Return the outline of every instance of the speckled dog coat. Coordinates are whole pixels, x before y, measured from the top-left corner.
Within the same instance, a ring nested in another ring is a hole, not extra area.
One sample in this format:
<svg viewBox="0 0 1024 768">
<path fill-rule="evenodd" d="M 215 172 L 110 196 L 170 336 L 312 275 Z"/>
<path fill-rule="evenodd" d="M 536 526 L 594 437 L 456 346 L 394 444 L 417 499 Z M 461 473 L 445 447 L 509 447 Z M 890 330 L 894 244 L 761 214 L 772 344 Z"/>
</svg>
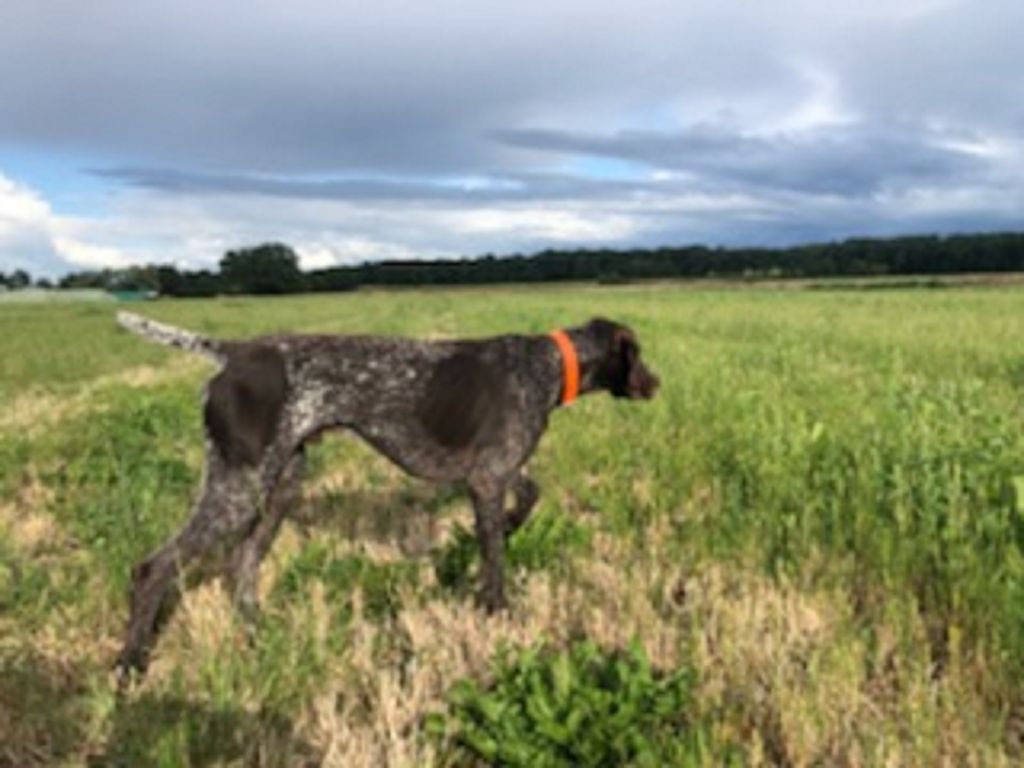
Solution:
<svg viewBox="0 0 1024 768">
<path fill-rule="evenodd" d="M 328 429 L 348 428 L 412 475 L 439 483 L 463 482 L 472 499 L 482 559 L 480 600 L 490 612 L 503 606 L 504 537 L 526 520 L 538 497 L 537 485 L 525 474 L 525 465 L 546 427 L 549 415 L 562 401 L 565 362 L 557 344 L 545 335 L 506 335 L 483 339 L 432 341 L 380 336 L 278 335 L 240 341 L 218 340 L 124 312 L 118 314 L 119 324 L 146 338 L 206 355 L 222 366 L 206 386 L 204 404 L 206 454 L 203 486 L 192 516 L 181 531 L 134 568 L 130 618 L 118 668 L 144 670 L 159 627 L 172 609 L 181 570 L 218 552 L 225 553 L 237 603 L 246 613 L 256 610 L 256 577 L 261 562 L 296 495 L 306 443 Z M 617 397 L 650 399 L 659 381 L 643 364 L 635 335 L 628 327 L 596 318 L 585 325 L 564 331 L 577 356 L 580 394 L 605 390 Z M 507 490 L 514 492 L 514 507 L 504 510 Z"/>
</svg>

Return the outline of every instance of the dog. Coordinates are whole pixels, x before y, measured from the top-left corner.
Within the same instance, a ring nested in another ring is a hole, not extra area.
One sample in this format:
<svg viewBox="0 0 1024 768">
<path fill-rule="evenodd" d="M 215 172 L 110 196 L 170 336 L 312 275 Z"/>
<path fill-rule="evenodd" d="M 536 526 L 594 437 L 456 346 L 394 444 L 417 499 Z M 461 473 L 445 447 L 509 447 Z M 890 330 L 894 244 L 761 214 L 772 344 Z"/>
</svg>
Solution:
<svg viewBox="0 0 1024 768">
<path fill-rule="evenodd" d="M 245 616 L 257 612 L 257 571 L 297 493 L 304 462 L 304 446 L 327 430 L 348 428 L 408 473 L 433 482 L 463 484 L 471 497 L 482 560 L 478 600 L 489 613 L 504 607 L 503 568 L 505 538 L 526 521 L 538 499 L 539 489 L 524 468 L 545 430 L 551 411 L 583 394 L 605 391 L 617 398 L 651 400 L 661 383 L 642 361 L 637 337 L 630 328 L 603 318 L 547 335 L 505 335 L 481 339 L 429 341 L 370 335 L 277 335 L 237 341 L 212 338 L 122 311 L 116 319 L 126 329 L 148 339 L 207 356 L 221 367 L 206 385 L 203 408 L 206 447 L 203 486 L 190 518 L 180 531 L 133 568 L 128 628 L 116 665 L 122 677 L 132 671 L 144 673 L 158 632 L 176 602 L 178 577 L 188 567 L 217 553 L 227 554 L 227 573 L 236 605 Z M 506 492 L 512 491 L 513 507 L 505 510 Z"/>
</svg>

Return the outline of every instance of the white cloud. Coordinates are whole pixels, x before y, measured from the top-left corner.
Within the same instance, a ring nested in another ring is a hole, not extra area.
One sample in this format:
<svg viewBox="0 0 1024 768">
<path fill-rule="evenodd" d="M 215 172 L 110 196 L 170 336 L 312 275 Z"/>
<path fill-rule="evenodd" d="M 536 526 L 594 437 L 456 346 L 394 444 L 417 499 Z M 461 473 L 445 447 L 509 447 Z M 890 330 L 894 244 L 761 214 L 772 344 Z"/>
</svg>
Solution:
<svg viewBox="0 0 1024 768">
<path fill-rule="evenodd" d="M 27 226 L 31 227 L 44 226 L 51 215 L 50 207 L 36 192 L 0 174 L 0 237 L 11 234 Z"/>
<path fill-rule="evenodd" d="M 47 202 L 35 191 L 14 181 L 0 173 L 0 271 L 12 271 L 16 269 L 25 269 L 35 274 L 41 271 L 52 272 L 61 262 L 52 237 L 53 214 Z"/>
<path fill-rule="evenodd" d="M 610 213 L 598 209 L 578 210 L 573 206 L 560 208 L 483 208 L 447 213 L 443 218 L 458 233 L 473 235 L 499 235 L 507 238 L 516 236 L 529 240 L 564 242 L 619 241 L 635 233 L 638 224 L 626 215 Z"/>
<path fill-rule="evenodd" d="M 90 241 L 88 236 L 95 223 L 57 215 L 49 203 L 39 192 L 0 173 L 0 269 L 24 269 L 35 275 L 54 275 L 72 268 L 124 267 L 138 262 L 132 255 L 111 244 Z"/>
<path fill-rule="evenodd" d="M 72 237 L 59 236 L 52 238 L 56 251 L 70 264 L 88 269 L 117 268 L 127 267 L 137 263 L 137 259 L 130 254 L 116 247 L 89 243 Z"/>
<path fill-rule="evenodd" d="M 27 268 L 35 274 L 56 274 L 76 269 L 114 268 L 143 263 L 171 263 L 183 268 L 212 268 L 227 250 L 276 240 L 295 247 L 304 270 L 379 260 L 475 256 L 499 244 L 503 251 L 580 243 L 623 241 L 636 233 L 640 224 L 627 199 L 605 206 L 582 207 L 571 201 L 544 207 L 517 205 L 466 207 L 457 202 L 395 206 L 386 201 L 353 202 L 328 200 L 279 199 L 260 195 L 215 195 L 190 198 L 128 188 L 111 197 L 105 209 L 93 217 L 59 216 L 39 193 L 0 175 L 0 266 Z M 23 245 L 31 240 L 35 245 L 30 250 Z"/>
<path fill-rule="evenodd" d="M 818 130 L 853 124 L 858 118 L 851 107 L 844 102 L 839 77 L 833 72 L 819 65 L 804 61 L 795 66 L 803 82 L 803 90 L 794 106 L 788 110 L 781 110 L 774 118 L 754 127 L 751 133 L 755 135 L 768 135 Z"/>
<path fill-rule="evenodd" d="M 364 262 L 384 260 L 414 259 L 421 256 L 414 251 L 401 245 L 367 237 L 348 237 L 328 234 L 317 240 L 311 241 L 297 240 L 288 242 L 298 254 L 301 267 L 306 270 L 320 269 L 343 265 L 352 265 Z"/>
</svg>

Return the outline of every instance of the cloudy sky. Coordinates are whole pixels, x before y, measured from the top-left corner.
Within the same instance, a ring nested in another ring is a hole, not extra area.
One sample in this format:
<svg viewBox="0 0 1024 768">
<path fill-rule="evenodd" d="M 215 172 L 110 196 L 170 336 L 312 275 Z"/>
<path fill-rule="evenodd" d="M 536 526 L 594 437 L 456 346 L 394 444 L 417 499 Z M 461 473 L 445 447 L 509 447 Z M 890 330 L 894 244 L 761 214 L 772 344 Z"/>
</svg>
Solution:
<svg viewBox="0 0 1024 768">
<path fill-rule="evenodd" d="M 343 2 L 70 0 L 4 0 L 0 18 L 0 271 L 23 267 L 38 275 L 58 275 L 73 269 L 157 262 L 193 268 L 214 265 L 226 249 L 275 239 L 293 244 L 307 268 L 377 259 L 530 252 L 546 247 L 683 244 L 785 244 L 850 235 L 1024 229 L 1024 4 L 1017 0 L 761 0 L 658 0 L 483 3 L 473 0 Z"/>
</svg>

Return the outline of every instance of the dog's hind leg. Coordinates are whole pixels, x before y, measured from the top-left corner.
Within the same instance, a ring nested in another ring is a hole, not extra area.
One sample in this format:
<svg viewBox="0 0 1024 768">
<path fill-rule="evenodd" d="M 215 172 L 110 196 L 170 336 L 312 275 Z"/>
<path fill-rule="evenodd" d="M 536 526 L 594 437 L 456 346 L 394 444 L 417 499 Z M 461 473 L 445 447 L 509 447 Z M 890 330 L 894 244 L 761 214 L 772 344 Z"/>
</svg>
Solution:
<svg viewBox="0 0 1024 768">
<path fill-rule="evenodd" d="M 266 511 L 245 539 L 232 555 L 228 573 L 236 606 L 245 618 L 250 620 L 255 618 L 259 611 L 258 592 L 258 579 L 260 566 L 271 546 L 285 516 L 299 501 L 301 494 L 301 482 L 306 463 L 304 449 L 300 448 L 289 461 L 269 495 Z"/>
<path fill-rule="evenodd" d="M 123 676 L 131 670 L 145 671 L 149 653 L 160 627 L 172 612 L 178 596 L 179 578 L 189 566 L 214 553 L 218 547 L 230 548 L 257 520 L 262 495 L 258 472 L 254 469 L 226 467 L 215 450 L 209 450 L 207 456 L 206 482 L 192 516 L 180 532 L 135 567 L 132 572 L 131 613 L 123 647 L 115 664 Z"/>
</svg>

